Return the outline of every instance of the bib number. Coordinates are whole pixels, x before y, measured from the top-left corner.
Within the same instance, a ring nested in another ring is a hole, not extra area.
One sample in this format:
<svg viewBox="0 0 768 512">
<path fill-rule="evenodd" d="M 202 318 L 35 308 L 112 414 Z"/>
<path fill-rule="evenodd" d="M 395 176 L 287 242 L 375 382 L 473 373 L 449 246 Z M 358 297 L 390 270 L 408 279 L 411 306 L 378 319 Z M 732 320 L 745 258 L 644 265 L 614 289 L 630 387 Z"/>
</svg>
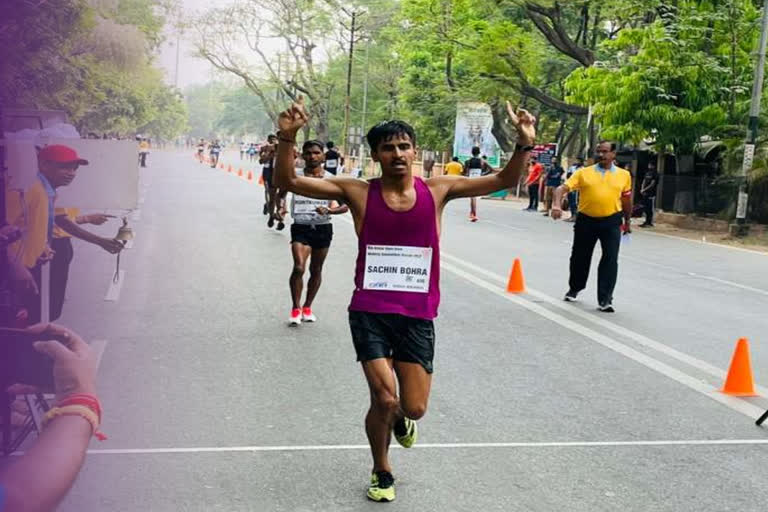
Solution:
<svg viewBox="0 0 768 512">
<path fill-rule="evenodd" d="M 480 177 L 482 173 L 482 169 L 469 169 L 469 177 L 472 178 L 476 178 Z"/>
<path fill-rule="evenodd" d="M 367 290 L 390 291 L 422 293 L 428 293 L 432 260 L 432 248 L 400 246 L 367 245 L 363 288 Z"/>
</svg>

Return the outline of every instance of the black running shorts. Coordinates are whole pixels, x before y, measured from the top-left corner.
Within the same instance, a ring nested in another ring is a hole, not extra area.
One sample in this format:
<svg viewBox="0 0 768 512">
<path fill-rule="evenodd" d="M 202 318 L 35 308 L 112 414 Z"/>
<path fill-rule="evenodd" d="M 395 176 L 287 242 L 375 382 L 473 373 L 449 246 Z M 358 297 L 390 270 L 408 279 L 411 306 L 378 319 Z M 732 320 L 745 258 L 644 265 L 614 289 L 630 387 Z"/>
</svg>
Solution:
<svg viewBox="0 0 768 512">
<path fill-rule="evenodd" d="M 291 243 L 299 243 L 310 247 L 313 249 L 326 249 L 330 247 L 333 236 L 333 228 L 332 224 L 309 225 L 295 223 L 291 225 Z"/>
<path fill-rule="evenodd" d="M 263 167 L 262 172 L 262 174 L 263 180 L 266 186 L 270 188 L 273 188 L 272 182 L 273 180 L 273 169 L 268 167 Z"/>
<path fill-rule="evenodd" d="M 367 361 L 380 358 L 390 358 L 398 361 L 420 364 L 430 375 L 433 371 L 434 345 L 435 341 L 434 325 L 432 320 L 413 318 L 397 314 L 372 313 L 356 311 L 349 311 L 349 318 L 350 327 L 358 361 Z"/>
</svg>

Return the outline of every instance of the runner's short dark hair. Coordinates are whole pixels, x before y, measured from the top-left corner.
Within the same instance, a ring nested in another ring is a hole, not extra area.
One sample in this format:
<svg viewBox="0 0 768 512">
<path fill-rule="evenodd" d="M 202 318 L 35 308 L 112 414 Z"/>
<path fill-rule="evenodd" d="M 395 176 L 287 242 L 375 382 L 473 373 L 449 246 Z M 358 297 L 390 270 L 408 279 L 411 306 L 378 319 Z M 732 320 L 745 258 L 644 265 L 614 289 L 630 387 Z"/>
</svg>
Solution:
<svg viewBox="0 0 768 512">
<path fill-rule="evenodd" d="M 370 129 L 366 136 L 369 145 L 372 152 L 376 152 L 380 143 L 386 141 L 390 140 L 394 137 L 403 135 L 407 135 L 411 140 L 412 143 L 415 147 L 416 141 L 414 129 L 406 122 L 398 120 L 391 120 L 379 123 Z"/>
<path fill-rule="evenodd" d="M 473 148 L 472 146 L 471 152 L 473 156 L 476 156 L 480 154 L 480 149 L 478 146 L 474 146 Z"/>
<path fill-rule="evenodd" d="M 309 148 L 313 146 L 320 148 L 321 152 L 324 148 L 324 147 L 323 143 L 318 140 L 308 140 L 303 143 L 302 148 L 302 152 L 306 151 Z"/>
<path fill-rule="evenodd" d="M 612 152 L 615 152 L 617 148 L 617 144 L 615 142 L 607 140 L 603 140 L 598 144 L 609 144 Z"/>
<path fill-rule="evenodd" d="M 326 143 L 326 147 L 329 149 L 332 149 L 334 146 L 335 145 L 333 141 L 329 141 Z"/>
</svg>

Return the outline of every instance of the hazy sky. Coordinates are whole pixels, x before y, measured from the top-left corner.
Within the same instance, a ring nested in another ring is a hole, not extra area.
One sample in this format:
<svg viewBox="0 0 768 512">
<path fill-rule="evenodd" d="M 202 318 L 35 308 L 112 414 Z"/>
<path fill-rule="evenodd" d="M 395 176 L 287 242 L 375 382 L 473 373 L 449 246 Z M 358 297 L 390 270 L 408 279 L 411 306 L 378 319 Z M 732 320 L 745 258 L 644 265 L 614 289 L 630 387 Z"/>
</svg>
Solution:
<svg viewBox="0 0 768 512">
<path fill-rule="evenodd" d="M 209 81 L 213 78 L 223 78 L 222 72 L 214 69 L 207 61 L 192 56 L 194 49 L 189 34 L 181 39 L 179 47 L 178 86 L 183 90 L 191 84 L 201 84 Z M 162 47 L 158 62 L 165 71 L 168 83 L 174 84 L 176 63 L 176 36 L 171 29 L 167 28 L 167 41 Z M 224 7 L 235 2 L 237 0 L 180 0 L 186 17 L 194 19 L 199 16 L 208 9 L 218 7 Z"/>
</svg>

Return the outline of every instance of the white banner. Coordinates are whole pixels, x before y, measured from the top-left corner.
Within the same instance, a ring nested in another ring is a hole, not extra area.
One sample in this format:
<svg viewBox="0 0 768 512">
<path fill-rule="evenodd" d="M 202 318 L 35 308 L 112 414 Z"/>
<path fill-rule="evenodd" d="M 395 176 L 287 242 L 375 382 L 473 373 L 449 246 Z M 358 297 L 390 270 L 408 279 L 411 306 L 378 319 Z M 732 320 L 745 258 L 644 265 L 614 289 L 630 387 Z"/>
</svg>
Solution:
<svg viewBox="0 0 768 512">
<path fill-rule="evenodd" d="M 485 155 L 489 164 L 494 167 L 499 167 L 501 152 L 495 138 L 492 133 L 493 117 L 489 104 L 478 102 L 457 103 L 457 113 L 454 140 L 454 156 L 458 156 L 462 163 L 471 157 L 471 149 L 475 146 L 479 147 L 481 156 Z"/>
</svg>

